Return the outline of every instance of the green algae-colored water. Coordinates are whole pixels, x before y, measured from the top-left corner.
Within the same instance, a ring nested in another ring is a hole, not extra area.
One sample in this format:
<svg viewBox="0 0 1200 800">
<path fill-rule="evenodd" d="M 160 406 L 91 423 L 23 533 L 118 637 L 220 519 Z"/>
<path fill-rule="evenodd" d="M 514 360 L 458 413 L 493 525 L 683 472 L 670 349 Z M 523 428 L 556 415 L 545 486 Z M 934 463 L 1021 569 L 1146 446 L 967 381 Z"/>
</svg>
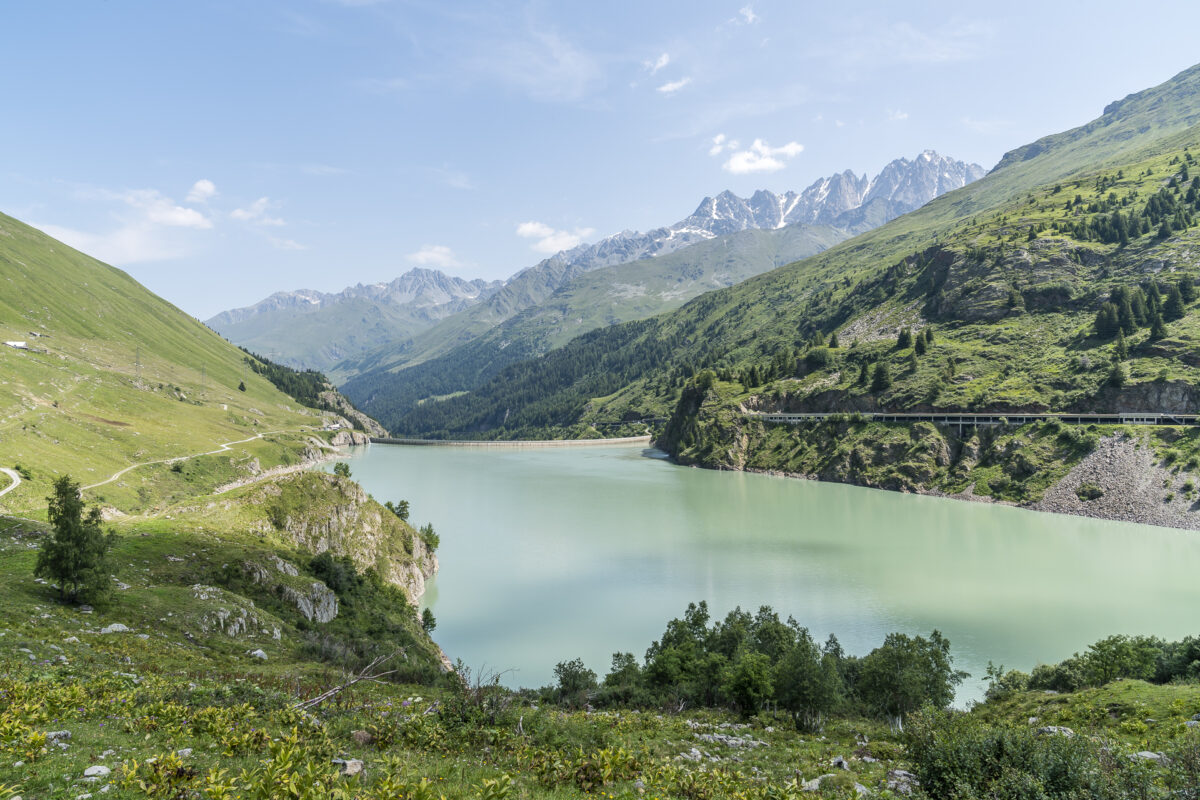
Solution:
<svg viewBox="0 0 1200 800">
<path fill-rule="evenodd" d="M 438 619 L 434 637 L 449 655 L 475 669 L 503 671 L 509 685 L 551 684 L 555 663 L 579 657 L 603 677 L 615 651 L 631 651 L 638 656 L 691 601 L 706 600 L 715 617 L 738 605 L 753 610 L 764 604 L 808 627 L 819 640 L 834 631 L 850 653 L 865 654 L 892 631 L 925 634 L 937 627 L 951 640 L 957 667 L 973 674 L 959 691 L 959 703 L 980 697 L 987 661 L 1023 669 L 1060 659 L 1111 633 L 1140 633 L 1174 637 L 1200 632 L 1200 537 L 1192 533 L 785 478 L 685 468 L 671 464 L 657 451 L 638 446 L 499 449 L 371 445 L 349 456 L 354 477 L 379 500 L 410 500 L 413 524 L 433 523 L 441 538 L 441 570 L 422 599 Z"/>
</svg>

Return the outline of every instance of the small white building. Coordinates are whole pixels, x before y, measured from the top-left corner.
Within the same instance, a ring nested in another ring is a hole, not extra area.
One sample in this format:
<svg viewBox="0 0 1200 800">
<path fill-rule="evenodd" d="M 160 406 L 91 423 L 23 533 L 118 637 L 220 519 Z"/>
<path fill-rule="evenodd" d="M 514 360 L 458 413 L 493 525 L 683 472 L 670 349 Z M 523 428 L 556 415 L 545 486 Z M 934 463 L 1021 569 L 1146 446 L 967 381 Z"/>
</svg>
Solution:
<svg viewBox="0 0 1200 800">
<path fill-rule="evenodd" d="M 28 349 L 27 342 L 23 341 L 7 341 L 3 343 L 10 347 L 23 350 Z"/>
</svg>

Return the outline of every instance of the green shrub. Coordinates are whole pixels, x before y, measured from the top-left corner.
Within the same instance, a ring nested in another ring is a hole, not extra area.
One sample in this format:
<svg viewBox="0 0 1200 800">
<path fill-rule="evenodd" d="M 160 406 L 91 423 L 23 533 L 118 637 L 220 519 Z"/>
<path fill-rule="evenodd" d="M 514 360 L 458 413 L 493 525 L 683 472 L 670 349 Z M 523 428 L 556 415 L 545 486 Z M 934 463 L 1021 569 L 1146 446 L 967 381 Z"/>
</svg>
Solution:
<svg viewBox="0 0 1200 800">
<path fill-rule="evenodd" d="M 1098 748 L 1085 738 L 1056 735 L 1039 736 L 1033 729 L 990 727 L 974 717 L 956 712 L 927 711 L 913 717 L 908 728 L 907 752 L 925 795 L 948 800 L 983 798 L 1100 798 L 1106 796 L 1103 778 L 1098 767 Z"/>
</svg>

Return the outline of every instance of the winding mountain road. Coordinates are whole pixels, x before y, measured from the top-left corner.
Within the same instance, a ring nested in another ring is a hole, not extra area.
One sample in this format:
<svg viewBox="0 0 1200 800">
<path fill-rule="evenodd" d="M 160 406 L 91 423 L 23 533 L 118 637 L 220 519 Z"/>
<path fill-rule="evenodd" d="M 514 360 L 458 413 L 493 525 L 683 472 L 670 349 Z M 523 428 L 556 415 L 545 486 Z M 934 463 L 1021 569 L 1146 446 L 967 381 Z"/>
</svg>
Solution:
<svg viewBox="0 0 1200 800">
<path fill-rule="evenodd" d="M 10 485 L 0 491 L 0 496 L 5 495 L 19 486 L 22 480 L 19 474 L 16 470 L 8 468 L 0 468 L 0 471 L 9 477 L 12 481 Z"/>
<path fill-rule="evenodd" d="M 163 459 L 135 463 L 115 473 L 106 480 L 83 487 L 81 490 L 88 490 L 111 483 L 130 471 L 139 467 L 153 464 L 178 462 L 201 456 L 215 454 L 231 450 L 233 445 L 241 444 L 259 439 L 266 435 L 286 432 L 284 431 L 268 431 L 242 440 L 232 441 L 222 444 L 215 450 Z M 7 470 L 3 470 L 11 475 L 16 475 Z"/>
</svg>

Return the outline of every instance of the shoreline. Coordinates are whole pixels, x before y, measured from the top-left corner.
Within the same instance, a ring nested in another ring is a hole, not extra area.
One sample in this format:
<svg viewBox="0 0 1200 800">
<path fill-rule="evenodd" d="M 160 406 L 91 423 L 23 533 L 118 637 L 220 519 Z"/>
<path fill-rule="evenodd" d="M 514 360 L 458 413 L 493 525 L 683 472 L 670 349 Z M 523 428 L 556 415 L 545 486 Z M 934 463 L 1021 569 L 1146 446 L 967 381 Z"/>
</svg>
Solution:
<svg viewBox="0 0 1200 800">
<path fill-rule="evenodd" d="M 410 446 L 463 447 L 500 448 L 543 448 L 637 444 L 652 444 L 652 438 L 649 434 L 642 436 L 593 439 L 533 440 L 439 440 L 417 439 L 379 438 L 374 437 L 370 439 L 371 444 Z"/>
<path fill-rule="evenodd" d="M 1178 477 L 1154 463 L 1148 448 L 1140 449 L 1130 436 L 1106 437 L 1097 449 L 1074 467 L 1036 501 L 1022 504 L 974 494 L 970 487 L 960 493 L 949 493 L 933 488 L 919 488 L 910 493 L 848 481 L 824 480 L 814 475 L 759 468 L 741 468 L 724 465 L 712 466 L 700 463 L 683 464 L 668 453 L 672 464 L 721 471 L 737 471 L 788 478 L 839 484 L 903 494 L 914 494 L 966 502 L 992 504 L 1041 513 L 1057 514 L 1189 531 L 1200 531 L 1200 505 L 1180 496 L 1166 502 L 1161 495 L 1165 491 L 1177 492 Z M 1102 498 L 1089 502 L 1078 499 L 1075 490 L 1084 480 L 1111 484 Z M 1171 482 L 1170 487 L 1163 486 L 1164 479 Z"/>
</svg>

